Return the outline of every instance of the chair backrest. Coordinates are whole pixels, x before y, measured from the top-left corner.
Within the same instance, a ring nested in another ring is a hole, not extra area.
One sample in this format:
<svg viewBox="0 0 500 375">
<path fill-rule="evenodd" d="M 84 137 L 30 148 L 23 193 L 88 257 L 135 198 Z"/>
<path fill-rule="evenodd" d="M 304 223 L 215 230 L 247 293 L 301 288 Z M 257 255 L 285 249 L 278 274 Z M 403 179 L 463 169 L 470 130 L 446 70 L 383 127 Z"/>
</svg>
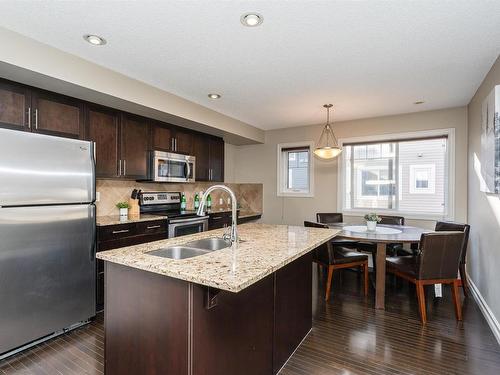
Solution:
<svg viewBox="0 0 500 375">
<path fill-rule="evenodd" d="M 330 241 L 328 241 L 315 249 L 313 253 L 313 259 L 318 262 L 325 264 L 333 264 L 333 247 Z M 304 221 L 304 227 L 310 227 L 328 229 L 328 225 L 320 223 L 308 221 Z"/>
<path fill-rule="evenodd" d="M 405 218 L 401 216 L 377 215 L 381 218 L 380 224 L 393 225 L 405 225 Z"/>
<path fill-rule="evenodd" d="M 341 213 L 318 213 L 316 214 L 317 222 L 322 223 L 339 223 L 343 222 L 343 214 Z"/>
<path fill-rule="evenodd" d="M 420 246 L 419 265 L 417 279 L 453 279 L 457 278 L 459 263 L 461 259 L 462 245 L 464 237 L 464 233 L 459 231 L 439 231 L 441 232 L 425 233 L 421 235 Z"/>
<path fill-rule="evenodd" d="M 443 222 L 440 221 L 436 222 L 435 231 L 460 231 L 464 232 L 464 240 L 462 245 L 462 249 L 461 262 L 465 263 L 466 259 L 468 243 L 470 229 L 470 225 L 461 223 L 449 222 Z"/>
</svg>

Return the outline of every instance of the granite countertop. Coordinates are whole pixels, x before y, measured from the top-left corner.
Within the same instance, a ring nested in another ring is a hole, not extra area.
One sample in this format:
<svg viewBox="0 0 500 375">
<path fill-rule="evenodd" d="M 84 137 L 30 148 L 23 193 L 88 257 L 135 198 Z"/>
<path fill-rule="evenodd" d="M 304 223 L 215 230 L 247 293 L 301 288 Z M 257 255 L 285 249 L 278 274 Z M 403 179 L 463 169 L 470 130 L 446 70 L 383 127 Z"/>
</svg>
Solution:
<svg viewBox="0 0 500 375">
<path fill-rule="evenodd" d="M 115 225 L 146 221 L 160 220 L 167 219 L 167 216 L 162 216 L 146 214 L 141 214 L 137 215 L 130 215 L 125 219 L 118 215 L 102 216 L 96 216 L 96 225 L 99 226 Z"/>
<path fill-rule="evenodd" d="M 107 261 L 191 282 L 232 292 L 238 292 L 262 279 L 332 238 L 341 230 L 334 229 L 308 228 L 298 226 L 276 225 L 250 223 L 238 226 L 239 236 L 242 241 L 234 248 L 228 248 L 212 252 L 192 258 L 177 260 L 146 254 L 147 252 L 175 245 L 183 244 L 198 239 L 223 236 L 224 229 L 209 231 L 186 236 L 163 240 L 107 251 L 97 253 L 97 258 Z"/>
</svg>

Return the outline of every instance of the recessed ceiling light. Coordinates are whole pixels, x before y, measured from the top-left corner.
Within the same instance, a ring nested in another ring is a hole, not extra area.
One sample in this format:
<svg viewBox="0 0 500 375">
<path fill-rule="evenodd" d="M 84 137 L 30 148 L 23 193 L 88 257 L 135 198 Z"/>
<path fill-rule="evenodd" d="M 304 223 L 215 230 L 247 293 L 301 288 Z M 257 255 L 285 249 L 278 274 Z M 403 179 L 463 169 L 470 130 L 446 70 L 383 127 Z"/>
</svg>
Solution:
<svg viewBox="0 0 500 375">
<path fill-rule="evenodd" d="M 209 95 L 208 93 L 208 97 L 211 99 L 220 99 L 221 97 L 221 95 L 219 94 L 214 93 L 210 93 Z"/>
<path fill-rule="evenodd" d="M 93 45 L 104 45 L 106 44 L 106 40 L 103 38 L 99 36 L 90 34 L 88 34 L 83 36 L 83 38 L 89 43 Z"/>
<path fill-rule="evenodd" d="M 246 13 L 241 16 L 240 20 L 243 25 L 249 27 L 253 27 L 261 25 L 263 22 L 263 16 L 257 13 Z"/>
<path fill-rule="evenodd" d="M 412 104 L 418 105 L 423 104 L 426 102 L 424 101 L 420 101 L 422 100 L 418 101 L 417 101 Z"/>
</svg>

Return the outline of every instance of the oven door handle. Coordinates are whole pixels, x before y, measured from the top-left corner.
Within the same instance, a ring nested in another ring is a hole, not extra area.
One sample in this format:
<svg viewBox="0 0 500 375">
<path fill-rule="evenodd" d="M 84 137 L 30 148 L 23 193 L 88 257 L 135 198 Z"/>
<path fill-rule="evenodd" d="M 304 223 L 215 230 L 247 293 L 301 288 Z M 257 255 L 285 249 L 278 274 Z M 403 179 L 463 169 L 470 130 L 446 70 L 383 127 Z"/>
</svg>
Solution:
<svg viewBox="0 0 500 375">
<path fill-rule="evenodd" d="M 169 224 L 174 224 L 183 223 L 181 224 L 188 223 L 201 223 L 209 218 L 209 216 L 199 216 L 201 217 L 197 217 L 188 219 L 177 219 L 171 220 L 170 219 Z"/>
</svg>

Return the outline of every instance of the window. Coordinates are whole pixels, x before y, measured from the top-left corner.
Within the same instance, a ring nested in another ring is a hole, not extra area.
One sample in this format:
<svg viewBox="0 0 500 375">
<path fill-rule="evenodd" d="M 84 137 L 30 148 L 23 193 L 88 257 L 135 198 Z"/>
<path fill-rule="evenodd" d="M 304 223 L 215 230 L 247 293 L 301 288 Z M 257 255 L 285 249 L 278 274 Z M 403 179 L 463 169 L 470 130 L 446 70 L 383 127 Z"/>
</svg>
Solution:
<svg viewBox="0 0 500 375">
<path fill-rule="evenodd" d="M 278 196 L 284 196 L 309 197 L 313 196 L 312 159 L 312 153 L 311 151 L 313 146 L 312 142 L 305 142 L 301 143 L 282 144 L 278 145 Z"/>
<path fill-rule="evenodd" d="M 339 180 L 340 202 L 344 211 L 361 214 L 371 210 L 381 213 L 404 214 L 409 217 L 422 218 L 452 218 L 453 210 L 453 190 L 449 183 L 452 162 L 453 130 L 445 130 L 394 135 L 384 138 L 372 137 L 341 140 L 344 150 L 341 157 L 341 176 Z"/>
</svg>

